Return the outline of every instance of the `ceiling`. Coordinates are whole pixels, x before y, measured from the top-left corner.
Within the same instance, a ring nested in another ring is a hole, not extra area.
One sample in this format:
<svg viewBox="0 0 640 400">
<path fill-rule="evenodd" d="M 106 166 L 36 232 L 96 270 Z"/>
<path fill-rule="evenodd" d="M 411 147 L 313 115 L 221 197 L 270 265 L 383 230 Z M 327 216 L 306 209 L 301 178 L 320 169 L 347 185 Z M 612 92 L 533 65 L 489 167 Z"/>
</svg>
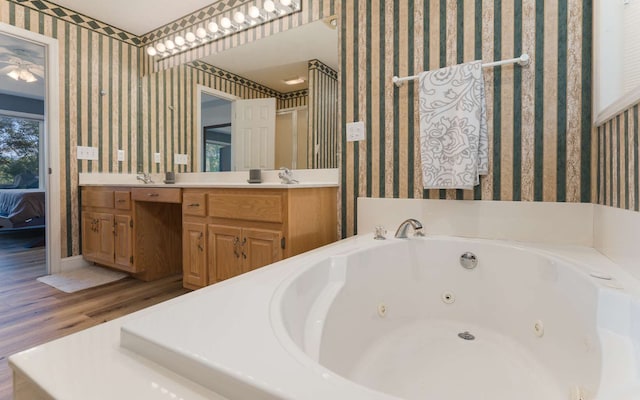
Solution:
<svg viewBox="0 0 640 400">
<path fill-rule="evenodd" d="M 308 60 L 317 59 L 334 69 L 338 70 L 338 37 L 337 30 L 320 20 L 261 39 L 257 41 L 223 51 L 206 57 L 202 61 L 252 80 L 283 93 L 308 88 L 308 82 L 295 85 L 286 85 L 283 81 L 287 79 L 301 77 L 308 78 Z"/>
<path fill-rule="evenodd" d="M 179 0 L 158 2 L 157 0 L 111 0 L 107 1 L 101 0 L 52 0 L 57 4 L 101 21 L 128 32 L 141 36 L 184 16 L 214 3 L 212 0 Z"/>
</svg>

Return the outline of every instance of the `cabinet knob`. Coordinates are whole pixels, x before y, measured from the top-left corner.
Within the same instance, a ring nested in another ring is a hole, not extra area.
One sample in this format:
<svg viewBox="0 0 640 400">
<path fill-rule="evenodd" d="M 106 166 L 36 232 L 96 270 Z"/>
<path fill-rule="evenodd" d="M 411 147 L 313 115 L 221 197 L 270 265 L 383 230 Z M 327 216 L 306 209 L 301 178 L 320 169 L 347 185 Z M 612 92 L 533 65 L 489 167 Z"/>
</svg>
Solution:
<svg viewBox="0 0 640 400">
<path fill-rule="evenodd" d="M 148 196 L 151 197 L 157 197 L 160 195 L 157 193 L 149 193 Z"/>
<path fill-rule="evenodd" d="M 201 205 L 198 203 L 191 203 L 193 204 L 189 204 L 188 207 L 198 207 Z"/>
</svg>

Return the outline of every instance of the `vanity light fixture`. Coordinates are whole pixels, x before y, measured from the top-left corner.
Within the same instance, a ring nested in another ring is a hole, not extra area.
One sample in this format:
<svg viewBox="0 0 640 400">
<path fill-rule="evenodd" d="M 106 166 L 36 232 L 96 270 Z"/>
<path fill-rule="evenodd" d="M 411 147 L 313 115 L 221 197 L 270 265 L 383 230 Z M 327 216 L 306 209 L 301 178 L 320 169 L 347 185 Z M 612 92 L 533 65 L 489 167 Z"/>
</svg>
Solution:
<svg viewBox="0 0 640 400">
<path fill-rule="evenodd" d="M 255 4 L 248 6 L 244 4 L 229 10 L 217 19 L 210 20 L 202 26 L 193 26 L 191 30 L 175 36 L 164 39 L 146 47 L 147 54 L 152 57 L 157 56 L 163 58 L 175 55 L 200 46 L 229 34 L 233 34 L 302 10 L 300 0 L 259 0 L 255 0 Z M 262 7 L 258 6 L 262 2 Z"/>
</svg>

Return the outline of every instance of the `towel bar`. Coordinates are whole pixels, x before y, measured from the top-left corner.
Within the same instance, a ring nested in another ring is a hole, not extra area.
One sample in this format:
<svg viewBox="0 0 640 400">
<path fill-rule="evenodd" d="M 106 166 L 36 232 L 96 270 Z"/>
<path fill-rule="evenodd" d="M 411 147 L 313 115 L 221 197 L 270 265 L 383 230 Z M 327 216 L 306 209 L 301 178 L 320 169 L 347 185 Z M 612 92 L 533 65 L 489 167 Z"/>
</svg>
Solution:
<svg viewBox="0 0 640 400">
<path fill-rule="evenodd" d="M 510 59 L 503 60 L 487 63 L 482 64 L 483 68 L 499 66 L 509 64 L 514 64 L 516 63 L 523 67 L 527 67 L 530 63 L 530 59 L 529 55 L 525 53 L 519 57 Z M 415 80 L 419 78 L 420 74 L 404 77 L 393 76 L 392 80 L 394 84 L 398 87 L 402 86 L 405 81 Z"/>
</svg>

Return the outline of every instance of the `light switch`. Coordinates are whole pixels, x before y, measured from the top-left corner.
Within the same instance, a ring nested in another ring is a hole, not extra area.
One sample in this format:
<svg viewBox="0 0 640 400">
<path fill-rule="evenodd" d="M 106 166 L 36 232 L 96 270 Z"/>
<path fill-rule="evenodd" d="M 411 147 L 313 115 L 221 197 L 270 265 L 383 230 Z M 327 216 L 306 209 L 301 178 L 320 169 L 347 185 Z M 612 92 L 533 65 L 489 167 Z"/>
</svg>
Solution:
<svg viewBox="0 0 640 400">
<path fill-rule="evenodd" d="M 77 146 L 77 159 L 80 160 L 97 160 L 99 159 L 99 155 L 98 148 L 96 147 L 81 146 Z"/>
<path fill-rule="evenodd" d="M 154 162 L 157 163 L 161 163 L 161 157 L 160 153 L 154 153 Z"/>
<path fill-rule="evenodd" d="M 365 140 L 365 126 L 363 120 L 358 122 L 346 123 L 346 128 L 347 140 L 348 142 Z"/>
<path fill-rule="evenodd" d="M 119 149 L 117 153 L 117 160 L 120 161 L 125 161 L 125 151 L 120 149 Z"/>
<path fill-rule="evenodd" d="M 187 165 L 188 163 L 188 156 L 185 154 L 181 154 L 175 153 L 174 156 L 174 164 L 179 165 Z"/>
</svg>

